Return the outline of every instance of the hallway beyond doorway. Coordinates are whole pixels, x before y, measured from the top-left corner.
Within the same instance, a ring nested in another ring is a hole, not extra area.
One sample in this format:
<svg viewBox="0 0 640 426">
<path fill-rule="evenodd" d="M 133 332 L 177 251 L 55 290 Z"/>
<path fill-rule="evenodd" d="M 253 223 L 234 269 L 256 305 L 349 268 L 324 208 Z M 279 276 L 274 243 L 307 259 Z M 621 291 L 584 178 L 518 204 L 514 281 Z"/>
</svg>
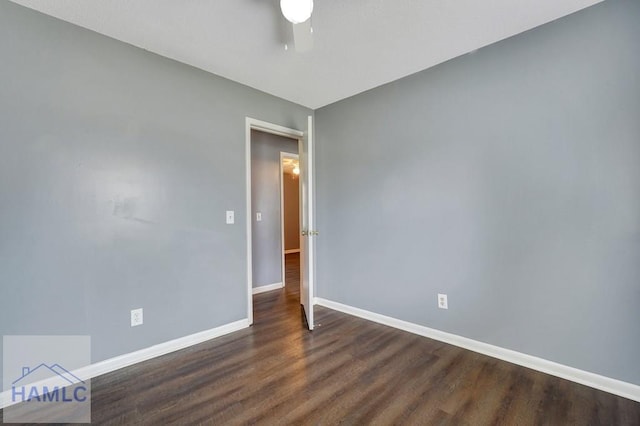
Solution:
<svg viewBox="0 0 640 426">
<path fill-rule="evenodd" d="M 300 257 L 299 253 L 285 254 L 285 288 L 281 289 L 254 295 L 254 324 L 261 324 L 268 323 L 273 316 L 279 317 L 284 314 L 292 318 L 287 318 L 287 322 L 292 321 L 292 325 L 297 324 L 304 327 L 304 323 L 300 321 L 299 315 L 301 311 L 300 304 Z"/>
</svg>

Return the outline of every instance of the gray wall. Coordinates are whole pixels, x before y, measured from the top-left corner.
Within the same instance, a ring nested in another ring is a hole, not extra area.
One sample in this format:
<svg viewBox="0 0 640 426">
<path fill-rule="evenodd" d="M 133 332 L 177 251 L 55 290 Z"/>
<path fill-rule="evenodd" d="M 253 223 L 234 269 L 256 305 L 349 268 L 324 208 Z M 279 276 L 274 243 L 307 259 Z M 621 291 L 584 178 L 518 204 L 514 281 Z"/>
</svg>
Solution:
<svg viewBox="0 0 640 426">
<path fill-rule="evenodd" d="M 246 314 L 245 115 L 303 130 L 310 110 L 79 28 L 2 0 L 0 4 L 0 215 L 0 334 L 91 334 L 94 362 L 245 318 Z M 144 307 L 144 326 L 130 328 L 129 309 Z M 225 225 L 225 210 L 236 210 L 236 225 Z"/>
<path fill-rule="evenodd" d="M 298 141 L 284 137 L 257 131 L 251 131 L 252 190 L 252 254 L 253 288 L 283 282 L 282 273 L 282 236 L 280 182 L 280 152 L 298 153 Z M 258 223 L 256 215 L 259 211 L 262 215 L 262 220 Z"/>
<path fill-rule="evenodd" d="M 640 171 L 640 1 L 609 1 L 431 69 L 316 111 L 318 226 L 318 296 L 485 342 L 640 385 Z M 449 310 L 438 310 L 435 303 L 438 291 L 449 295 Z"/>
<path fill-rule="evenodd" d="M 289 173 L 284 175 L 283 182 L 284 204 L 284 226 L 285 250 L 300 249 L 300 229 L 299 222 L 300 216 L 299 181 L 299 176 Z"/>
</svg>

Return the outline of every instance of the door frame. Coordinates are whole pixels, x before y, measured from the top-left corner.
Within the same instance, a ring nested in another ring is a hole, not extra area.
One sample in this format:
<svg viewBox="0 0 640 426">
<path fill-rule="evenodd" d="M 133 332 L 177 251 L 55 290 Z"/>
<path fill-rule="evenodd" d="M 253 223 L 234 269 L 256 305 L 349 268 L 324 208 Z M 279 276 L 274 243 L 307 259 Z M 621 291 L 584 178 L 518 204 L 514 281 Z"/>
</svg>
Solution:
<svg viewBox="0 0 640 426">
<path fill-rule="evenodd" d="M 253 324 L 253 287 L 252 264 L 252 219 L 253 219 L 251 199 L 251 130 L 255 130 L 267 133 L 291 138 L 298 141 L 299 146 L 303 142 L 304 132 L 249 117 L 245 118 L 245 159 L 246 181 L 246 210 L 245 214 L 246 220 L 247 274 L 247 316 L 249 324 Z"/>
<path fill-rule="evenodd" d="M 282 252 L 281 257 L 282 279 L 283 287 L 286 287 L 285 268 L 285 259 L 286 255 L 285 242 L 284 205 L 285 207 L 284 186 L 284 175 L 283 160 L 287 158 L 299 160 L 299 155 L 281 151 L 280 154 L 280 204 L 281 244 Z M 300 251 L 302 242 L 300 236 L 300 228 L 299 230 L 298 234 L 299 246 L 298 251 Z M 301 201 L 299 198 L 298 205 L 298 218 L 300 215 L 301 208 L 300 205 Z M 299 186 L 299 179 L 298 184 Z"/>
</svg>

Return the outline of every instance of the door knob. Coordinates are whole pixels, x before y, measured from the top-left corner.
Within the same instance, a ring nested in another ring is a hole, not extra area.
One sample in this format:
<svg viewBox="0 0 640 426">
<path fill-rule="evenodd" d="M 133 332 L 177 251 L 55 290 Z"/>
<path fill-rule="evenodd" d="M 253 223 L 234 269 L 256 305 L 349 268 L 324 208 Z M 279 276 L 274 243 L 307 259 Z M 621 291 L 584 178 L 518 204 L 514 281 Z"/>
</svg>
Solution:
<svg viewBox="0 0 640 426">
<path fill-rule="evenodd" d="M 307 236 L 309 233 L 306 231 L 304 230 L 301 232 L 302 236 Z"/>
</svg>

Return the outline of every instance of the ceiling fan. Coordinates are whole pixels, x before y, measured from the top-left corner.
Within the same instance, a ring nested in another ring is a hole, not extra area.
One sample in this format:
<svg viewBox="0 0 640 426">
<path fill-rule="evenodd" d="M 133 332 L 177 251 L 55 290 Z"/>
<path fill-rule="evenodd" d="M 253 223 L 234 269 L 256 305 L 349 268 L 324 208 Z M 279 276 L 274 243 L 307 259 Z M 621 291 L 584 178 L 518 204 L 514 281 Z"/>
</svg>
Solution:
<svg viewBox="0 0 640 426">
<path fill-rule="evenodd" d="M 293 40 L 296 51 L 301 53 L 311 50 L 313 46 L 313 30 L 311 24 L 311 15 L 313 11 L 313 0 L 280 0 L 280 6 L 283 16 L 292 24 Z M 288 45 L 285 44 L 285 49 L 288 49 Z"/>
</svg>

